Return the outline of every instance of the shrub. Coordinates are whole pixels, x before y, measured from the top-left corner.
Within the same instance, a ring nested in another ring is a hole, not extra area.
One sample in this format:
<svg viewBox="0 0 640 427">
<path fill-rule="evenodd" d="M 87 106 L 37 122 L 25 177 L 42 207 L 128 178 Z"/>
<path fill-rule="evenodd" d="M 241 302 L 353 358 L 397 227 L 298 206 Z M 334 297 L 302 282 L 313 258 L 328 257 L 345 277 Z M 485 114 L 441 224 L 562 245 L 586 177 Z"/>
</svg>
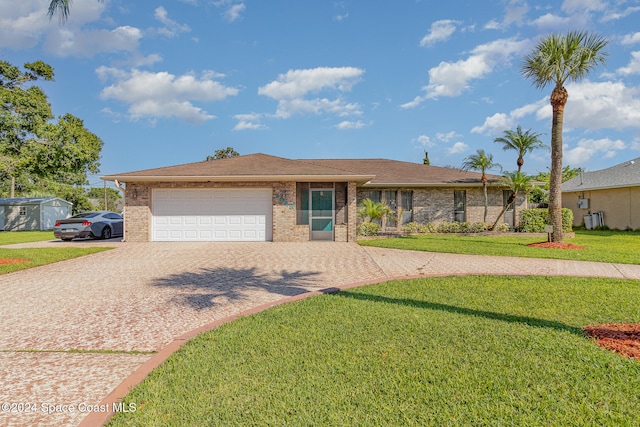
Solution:
<svg viewBox="0 0 640 427">
<path fill-rule="evenodd" d="M 510 228 L 509 224 L 505 223 L 502 223 L 498 225 L 497 226 L 495 230 L 495 231 L 500 232 L 509 232 L 510 230 Z"/>
<path fill-rule="evenodd" d="M 530 232 L 545 233 L 545 225 L 549 223 L 549 218 L 548 209 L 526 209 L 521 212 L 520 225 L 520 230 L 524 232 Z M 562 214 L 563 232 L 572 232 L 573 212 L 567 208 L 562 208 Z"/>
<path fill-rule="evenodd" d="M 360 236 L 374 236 L 378 235 L 380 227 L 377 223 L 369 222 L 365 222 L 358 225 L 357 230 L 357 234 Z"/>
</svg>

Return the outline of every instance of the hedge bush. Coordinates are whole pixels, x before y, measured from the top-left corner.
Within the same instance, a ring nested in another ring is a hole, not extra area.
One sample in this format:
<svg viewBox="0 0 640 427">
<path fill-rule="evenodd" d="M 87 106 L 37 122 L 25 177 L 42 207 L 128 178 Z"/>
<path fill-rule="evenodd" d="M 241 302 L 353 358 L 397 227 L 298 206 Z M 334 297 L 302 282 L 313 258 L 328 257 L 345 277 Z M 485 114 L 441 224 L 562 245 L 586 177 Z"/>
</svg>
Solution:
<svg viewBox="0 0 640 427">
<path fill-rule="evenodd" d="M 548 209 L 539 208 L 537 209 L 526 209 L 521 212 L 520 223 L 520 231 L 528 232 L 545 233 L 545 224 L 549 224 L 549 218 Z M 572 232 L 573 212 L 567 208 L 562 208 L 562 214 L 563 232 Z"/>
<path fill-rule="evenodd" d="M 357 234 L 360 236 L 374 236 L 378 235 L 381 226 L 376 223 L 370 222 L 365 222 L 358 225 L 357 230 Z"/>
<path fill-rule="evenodd" d="M 432 222 L 421 224 L 413 222 L 402 225 L 403 232 L 408 234 L 425 233 L 479 233 L 488 231 L 491 225 L 483 222 L 472 223 L 466 222 L 443 222 L 437 225 Z M 502 223 L 504 224 L 499 224 L 496 230 L 502 232 L 509 231 L 509 225 Z"/>
</svg>

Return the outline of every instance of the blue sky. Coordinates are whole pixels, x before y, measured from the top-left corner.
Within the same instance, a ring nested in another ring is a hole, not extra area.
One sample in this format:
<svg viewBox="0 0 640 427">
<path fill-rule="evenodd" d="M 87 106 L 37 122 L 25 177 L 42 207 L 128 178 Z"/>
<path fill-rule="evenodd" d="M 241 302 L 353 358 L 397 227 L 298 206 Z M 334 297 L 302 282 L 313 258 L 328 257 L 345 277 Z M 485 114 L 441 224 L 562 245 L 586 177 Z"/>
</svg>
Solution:
<svg viewBox="0 0 640 427">
<path fill-rule="evenodd" d="M 40 59 L 55 67 L 56 82 L 42 84 L 57 116 L 69 112 L 85 120 L 85 126 L 104 140 L 100 175 L 199 161 L 219 148 L 232 146 L 243 155 L 258 152 L 292 158 L 348 158 L 381 157 L 421 163 L 426 149 L 433 165 L 460 167 L 464 158 L 482 147 L 509 171 L 516 168 L 514 152 L 506 152 L 492 140 L 518 125 L 543 134 L 543 142 L 549 143 L 551 126 L 550 87 L 539 91 L 519 73 L 523 58 L 545 34 L 587 29 L 609 38 L 607 65 L 594 70 L 584 81 L 568 84 L 569 98 L 565 113 L 564 164 L 589 170 L 602 169 L 640 156 L 640 0 L 574 0 L 538 2 L 520 0 L 458 1 L 406 0 L 387 1 L 213 0 L 135 1 L 127 0 L 73 0 L 70 20 L 64 25 L 45 16 L 49 0 L 0 0 L 0 58 L 17 65 Z M 526 157 L 524 170 L 532 175 L 549 167 L 550 152 L 542 149 Z"/>
</svg>

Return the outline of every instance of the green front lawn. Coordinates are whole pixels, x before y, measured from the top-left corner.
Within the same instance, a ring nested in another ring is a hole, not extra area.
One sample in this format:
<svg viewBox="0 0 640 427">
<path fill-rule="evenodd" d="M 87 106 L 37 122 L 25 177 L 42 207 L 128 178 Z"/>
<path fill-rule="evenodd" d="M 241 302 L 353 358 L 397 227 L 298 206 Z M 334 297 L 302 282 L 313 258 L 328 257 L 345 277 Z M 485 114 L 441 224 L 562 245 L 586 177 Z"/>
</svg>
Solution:
<svg viewBox="0 0 640 427">
<path fill-rule="evenodd" d="M 13 231 L 11 232 L 0 232 L 0 274 L 3 274 L 15 271 L 74 258 L 99 252 L 110 249 L 109 247 L 89 247 L 85 248 L 73 247 L 47 248 L 34 248 L 14 249 L 2 248 L 2 245 L 33 242 L 50 240 L 54 239 L 52 231 Z M 28 262 L 15 263 L 8 261 L 14 259 L 28 260 Z"/>
<path fill-rule="evenodd" d="M 527 236 L 526 232 L 521 235 L 467 235 L 445 234 L 426 234 L 395 238 L 358 241 L 362 245 L 389 248 L 465 254 L 544 258 L 593 261 L 633 264 L 640 264 L 640 233 L 636 232 L 608 231 L 583 231 L 577 230 L 574 238 L 566 239 L 564 242 L 587 247 L 583 250 L 551 249 L 528 247 L 527 244 L 546 241 L 545 237 Z"/>
<path fill-rule="evenodd" d="M 6 249 L 0 247 L 0 274 L 2 274 L 61 261 L 95 253 L 110 249 L 110 247 L 90 247 L 82 248 L 78 247 L 56 248 L 36 248 L 14 249 Z M 7 259 L 22 259 L 27 260 L 30 262 L 18 263 L 7 263 Z"/>
<path fill-rule="evenodd" d="M 13 244 L 34 242 L 41 241 L 54 240 L 53 231 L 2 231 L 0 234 L 0 246 L 3 245 Z"/>
<path fill-rule="evenodd" d="M 394 281 L 308 299 L 240 319 L 190 341 L 127 396 L 124 404 L 135 403 L 137 412 L 116 414 L 108 426 L 285 425 L 541 425 L 548 426 L 585 425 L 640 426 L 640 363 L 600 348 L 581 333 L 584 325 L 619 322 L 640 322 L 640 287 L 637 281 L 574 278 L 469 276 Z"/>
</svg>

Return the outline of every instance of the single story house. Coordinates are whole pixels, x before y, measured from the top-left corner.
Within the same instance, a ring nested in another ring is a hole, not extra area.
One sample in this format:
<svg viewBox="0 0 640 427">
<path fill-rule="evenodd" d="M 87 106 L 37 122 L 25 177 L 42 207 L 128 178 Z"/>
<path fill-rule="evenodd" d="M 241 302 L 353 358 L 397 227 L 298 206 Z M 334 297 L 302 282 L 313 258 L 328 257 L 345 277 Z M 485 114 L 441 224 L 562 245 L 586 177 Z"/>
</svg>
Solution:
<svg viewBox="0 0 640 427">
<path fill-rule="evenodd" d="M 640 229 L 640 157 L 606 169 L 590 172 L 585 172 L 563 183 L 562 190 L 563 207 L 571 209 L 574 215 L 574 226 L 578 226 L 584 223 L 587 227 L 591 226 L 604 225 L 612 229 Z"/>
<path fill-rule="evenodd" d="M 383 159 L 321 159 L 293 160 L 259 153 L 241 156 L 104 176 L 103 180 L 125 183 L 125 240 L 130 241 L 303 241 L 315 240 L 355 241 L 358 220 L 357 209 L 363 199 L 369 198 L 375 201 L 384 201 L 395 210 L 402 210 L 401 223 L 413 221 L 418 223 L 452 221 L 478 222 L 483 220 L 484 201 L 480 174 L 456 169 Z M 489 191 L 489 220 L 494 221 L 510 193 L 497 184 L 499 177 L 491 175 Z M 526 198 L 518 198 L 520 208 L 526 204 Z"/>
<path fill-rule="evenodd" d="M 56 220 L 70 217 L 72 212 L 72 203 L 62 199 L 54 197 L 43 197 L 41 198 L 0 198 L 0 230 L 13 231 L 38 230 L 50 230 L 54 228 Z"/>
</svg>

